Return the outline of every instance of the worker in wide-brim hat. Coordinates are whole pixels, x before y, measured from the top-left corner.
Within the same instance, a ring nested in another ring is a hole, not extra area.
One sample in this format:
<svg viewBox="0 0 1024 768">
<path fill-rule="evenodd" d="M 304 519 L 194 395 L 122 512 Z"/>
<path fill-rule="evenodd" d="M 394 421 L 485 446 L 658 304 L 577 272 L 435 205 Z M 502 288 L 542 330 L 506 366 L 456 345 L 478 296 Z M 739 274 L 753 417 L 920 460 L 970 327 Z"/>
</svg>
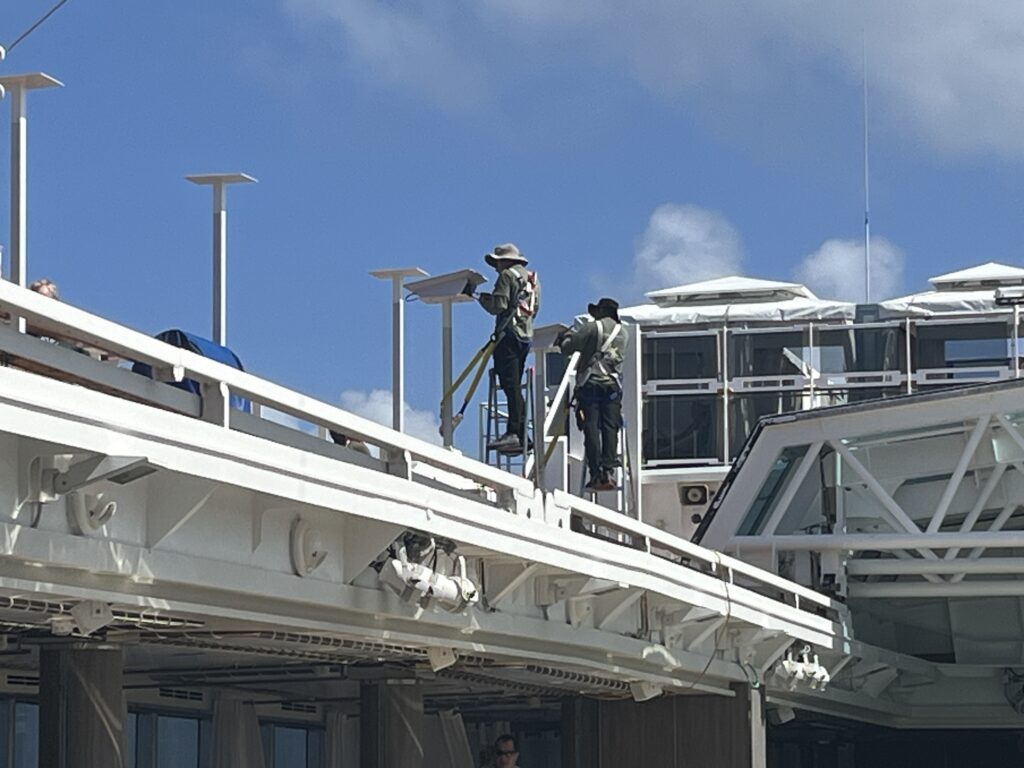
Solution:
<svg viewBox="0 0 1024 768">
<path fill-rule="evenodd" d="M 577 404 L 577 422 L 584 433 L 586 459 L 589 479 L 586 487 L 596 491 L 614 490 L 616 486 L 615 473 L 619 464 L 619 435 L 622 425 L 621 403 L 622 399 L 621 372 L 628 340 L 618 315 L 619 303 L 611 298 L 606 297 L 588 305 L 589 318 L 563 334 L 558 341 L 564 355 L 571 356 L 575 351 L 580 353 L 577 371 L 575 399 Z"/>
<path fill-rule="evenodd" d="M 493 365 L 507 402 L 508 418 L 506 432 L 487 446 L 492 450 L 513 453 L 523 450 L 525 446 L 526 405 L 522 390 L 522 378 L 533 335 L 534 320 L 539 310 L 539 285 L 535 273 L 526 269 L 528 261 L 516 245 L 507 243 L 495 247 L 484 256 L 484 261 L 498 272 L 492 293 L 479 293 L 478 299 L 481 306 L 495 318 Z"/>
</svg>

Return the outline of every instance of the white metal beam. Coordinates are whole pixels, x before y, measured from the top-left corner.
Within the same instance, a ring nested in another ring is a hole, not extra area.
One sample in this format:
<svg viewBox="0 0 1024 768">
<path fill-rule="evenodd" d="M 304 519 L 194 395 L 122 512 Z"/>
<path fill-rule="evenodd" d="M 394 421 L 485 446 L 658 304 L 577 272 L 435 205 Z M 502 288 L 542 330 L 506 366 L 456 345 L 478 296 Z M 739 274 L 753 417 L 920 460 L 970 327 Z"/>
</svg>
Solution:
<svg viewBox="0 0 1024 768">
<path fill-rule="evenodd" d="M 976 423 L 932 516 L 927 527 L 927 532 L 934 532 L 940 529 L 953 498 L 959 487 L 970 463 L 976 451 L 988 429 L 991 419 L 991 415 L 983 415 Z"/>
<path fill-rule="evenodd" d="M 995 489 L 1003 477 L 1008 467 L 1008 464 L 998 464 L 992 470 L 985 484 L 981 490 L 973 506 L 962 522 L 960 528 L 961 532 L 971 531 L 979 518 Z M 958 555 L 960 549 L 952 548 L 945 553 L 945 559 L 950 560 Z"/>
</svg>

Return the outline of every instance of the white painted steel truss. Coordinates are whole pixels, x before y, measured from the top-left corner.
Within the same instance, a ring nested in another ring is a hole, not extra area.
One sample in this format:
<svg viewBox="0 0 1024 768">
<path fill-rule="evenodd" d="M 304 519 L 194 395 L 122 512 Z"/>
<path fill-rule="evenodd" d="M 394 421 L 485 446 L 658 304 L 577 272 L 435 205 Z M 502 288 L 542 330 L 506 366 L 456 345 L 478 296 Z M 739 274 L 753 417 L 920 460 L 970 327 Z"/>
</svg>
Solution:
<svg viewBox="0 0 1024 768">
<path fill-rule="evenodd" d="M 1024 583 L 1012 577 L 1024 571 L 1007 562 L 1006 551 L 1021 548 L 1020 504 L 1024 487 L 1023 383 L 1015 381 L 845 407 L 768 420 L 740 462 L 705 531 L 702 542 L 748 552 L 816 552 L 823 555 L 840 554 L 848 563 L 831 574 L 837 578 L 838 592 L 853 597 L 880 596 L 923 597 L 969 595 L 1024 594 Z M 896 577 L 881 582 L 868 576 Z"/>
<path fill-rule="evenodd" d="M 859 640 L 902 653 L 937 659 L 946 679 L 961 678 L 960 708 L 950 705 L 949 716 L 966 717 L 970 705 L 985 708 L 994 723 L 1016 713 L 999 690 L 1007 670 L 1016 669 L 1024 659 L 1024 515 L 1024 414 L 1021 406 L 1024 382 L 1011 381 L 778 417 L 763 422 L 715 501 L 700 543 L 729 550 L 744 559 L 847 600 Z M 917 701 L 921 692 L 901 692 L 904 701 Z M 885 688 L 906 683 L 899 674 Z"/>
</svg>

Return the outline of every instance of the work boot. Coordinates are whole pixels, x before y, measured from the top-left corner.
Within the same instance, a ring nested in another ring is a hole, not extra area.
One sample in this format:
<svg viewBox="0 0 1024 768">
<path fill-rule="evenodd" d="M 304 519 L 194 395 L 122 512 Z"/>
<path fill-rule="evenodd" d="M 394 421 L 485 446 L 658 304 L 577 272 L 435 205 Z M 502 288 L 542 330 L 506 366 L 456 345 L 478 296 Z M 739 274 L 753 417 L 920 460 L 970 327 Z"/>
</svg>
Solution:
<svg viewBox="0 0 1024 768">
<path fill-rule="evenodd" d="M 507 433 L 487 444 L 488 449 L 504 453 L 515 453 L 521 451 L 522 445 L 518 436 L 511 433 Z"/>
<path fill-rule="evenodd" d="M 616 483 L 609 473 L 605 472 L 600 476 L 594 488 L 596 491 L 610 491 L 616 489 Z"/>
</svg>

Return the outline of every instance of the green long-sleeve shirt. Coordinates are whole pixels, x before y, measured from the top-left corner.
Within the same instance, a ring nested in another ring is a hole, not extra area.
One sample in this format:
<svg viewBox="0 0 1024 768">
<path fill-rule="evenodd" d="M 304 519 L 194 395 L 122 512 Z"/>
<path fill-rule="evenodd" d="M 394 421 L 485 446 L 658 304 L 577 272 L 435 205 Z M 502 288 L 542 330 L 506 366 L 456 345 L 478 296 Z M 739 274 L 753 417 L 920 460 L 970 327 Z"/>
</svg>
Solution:
<svg viewBox="0 0 1024 768">
<path fill-rule="evenodd" d="M 516 264 L 498 273 L 493 292 L 479 294 L 479 301 L 484 310 L 496 317 L 495 330 L 501 327 L 509 313 L 514 313 L 509 327 L 521 341 L 531 341 L 533 337 L 533 316 L 515 312 L 520 292 L 528 279 L 528 272 L 524 266 Z M 534 315 L 540 310 L 540 288 L 538 283 L 535 290 L 536 298 Z"/>
<path fill-rule="evenodd" d="M 611 318 L 602 318 L 601 320 L 589 319 L 566 333 L 560 345 L 563 355 L 568 357 L 574 352 L 581 352 L 577 370 L 580 376 L 592 365 L 601 346 L 609 337 L 617 323 Z M 620 330 L 603 357 L 601 366 L 593 366 L 588 380 L 596 383 L 612 381 L 621 371 L 628 339 L 624 330 Z"/>
</svg>

